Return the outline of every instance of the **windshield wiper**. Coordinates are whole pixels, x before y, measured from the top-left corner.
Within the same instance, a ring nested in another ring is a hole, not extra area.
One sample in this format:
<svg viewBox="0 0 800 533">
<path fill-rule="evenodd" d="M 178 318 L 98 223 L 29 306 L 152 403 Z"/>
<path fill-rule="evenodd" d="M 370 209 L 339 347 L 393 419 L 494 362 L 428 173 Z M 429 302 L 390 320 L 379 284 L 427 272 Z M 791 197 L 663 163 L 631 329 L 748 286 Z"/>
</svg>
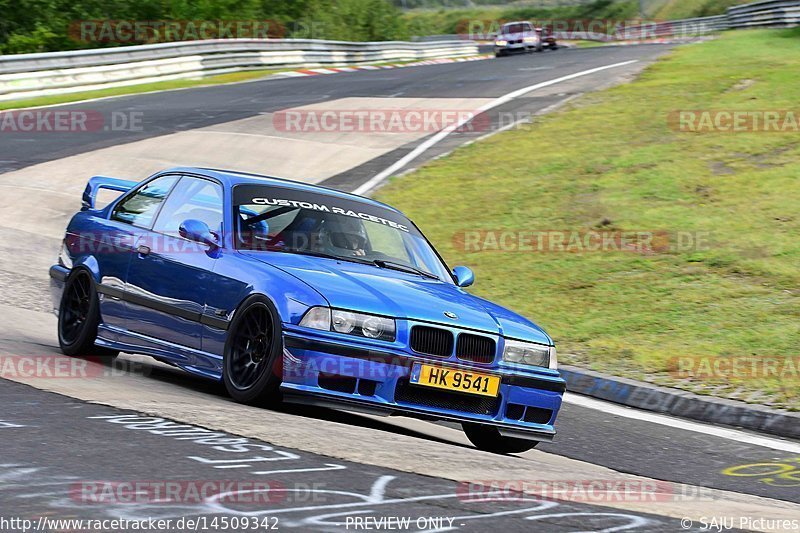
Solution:
<svg viewBox="0 0 800 533">
<path fill-rule="evenodd" d="M 310 256 L 314 257 L 318 257 L 364 264 L 371 264 L 370 261 L 353 256 L 352 257 L 335 255 L 322 252 L 300 250 L 277 247 L 271 247 L 267 246 L 265 250 L 271 251 Z"/>
<path fill-rule="evenodd" d="M 380 259 L 371 261 L 376 265 L 383 268 L 417 274 L 432 279 L 441 280 L 438 276 L 412 266 L 404 264 Z"/>
</svg>

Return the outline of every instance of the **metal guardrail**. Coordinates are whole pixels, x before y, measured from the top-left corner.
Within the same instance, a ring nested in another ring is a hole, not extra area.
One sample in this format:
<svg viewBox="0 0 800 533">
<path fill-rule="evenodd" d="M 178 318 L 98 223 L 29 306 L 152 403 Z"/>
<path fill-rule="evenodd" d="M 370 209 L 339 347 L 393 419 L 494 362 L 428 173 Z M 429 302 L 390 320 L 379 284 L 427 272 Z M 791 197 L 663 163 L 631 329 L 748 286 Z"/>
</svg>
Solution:
<svg viewBox="0 0 800 533">
<path fill-rule="evenodd" d="M 765 28 L 782 28 L 800 25 L 800 0 L 767 0 L 758 2 L 727 8 L 725 15 L 660 22 L 656 24 L 646 24 L 641 26 L 625 28 L 625 35 L 621 38 L 632 39 L 641 39 L 651 37 L 683 37 L 696 36 L 728 29 Z"/>
<path fill-rule="evenodd" d="M 614 34 L 591 32 L 557 31 L 553 33 L 556 38 L 562 40 L 587 40 L 610 43 L 615 41 L 636 40 L 643 40 L 670 37 L 687 37 L 708 34 L 728 28 L 727 19 L 724 15 L 708 17 L 696 18 L 673 21 L 655 22 L 633 26 L 622 27 Z"/>
<path fill-rule="evenodd" d="M 471 56 L 478 53 L 477 43 L 461 40 L 426 42 L 354 42 L 310 40 L 234 39 L 209 40 L 37 54 L 25 54 L 0 56 L 0 101 L 38 96 L 73 92 L 183 78 L 199 77 L 243 70 L 314 67 L 395 61 L 407 61 Z"/>
<path fill-rule="evenodd" d="M 791 27 L 800 24 L 800 0 L 768 0 L 760 2 L 731 7 L 727 10 L 726 14 L 730 28 L 775 27 Z"/>
</svg>

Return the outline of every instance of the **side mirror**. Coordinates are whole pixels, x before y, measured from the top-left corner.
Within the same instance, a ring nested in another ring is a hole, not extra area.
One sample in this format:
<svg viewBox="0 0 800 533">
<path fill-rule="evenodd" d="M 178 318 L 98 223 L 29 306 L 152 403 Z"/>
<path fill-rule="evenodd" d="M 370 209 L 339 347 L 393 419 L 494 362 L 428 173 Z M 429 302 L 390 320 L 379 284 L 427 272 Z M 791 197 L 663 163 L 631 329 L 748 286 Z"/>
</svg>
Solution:
<svg viewBox="0 0 800 533">
<path fill-rule="evenodd" d="M 187 219 L 180 225 L 179 230 L 180 236 L 189 240 L 210 246 L 210 247 L 215 248 L 219 246 L 216 238 L 211 232 L 208 226 L 205 222 L 195 219 Z"/>
<path fill-rule="evenodd" d="M 475 280 L 474 274 L 472 270 L 465 266 L 458 266 L 453 269 L 453 273 L 456 279 L 457 285 L 460 287 L 467 287 L 473 284 Z"/>
</svg>

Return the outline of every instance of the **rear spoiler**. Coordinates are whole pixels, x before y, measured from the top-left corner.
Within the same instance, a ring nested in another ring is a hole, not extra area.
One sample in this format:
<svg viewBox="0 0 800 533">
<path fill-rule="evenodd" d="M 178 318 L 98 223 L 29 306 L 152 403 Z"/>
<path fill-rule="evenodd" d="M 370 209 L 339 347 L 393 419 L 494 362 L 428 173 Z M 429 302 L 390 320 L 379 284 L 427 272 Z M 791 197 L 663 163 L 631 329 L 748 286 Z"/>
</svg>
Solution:
<svg viewBox="0 0 800 533">
<path fill-rule="evenodd" d="M 126 192 L 132 189 L 138 182 L 116 178 L 101 176 L 93 176 L 88 182 L 82 197 L 82 210 L 95 209 L 95 202 L 97 194 L 100 189 L 107 189 L 122 192 Z"/>
</svg>

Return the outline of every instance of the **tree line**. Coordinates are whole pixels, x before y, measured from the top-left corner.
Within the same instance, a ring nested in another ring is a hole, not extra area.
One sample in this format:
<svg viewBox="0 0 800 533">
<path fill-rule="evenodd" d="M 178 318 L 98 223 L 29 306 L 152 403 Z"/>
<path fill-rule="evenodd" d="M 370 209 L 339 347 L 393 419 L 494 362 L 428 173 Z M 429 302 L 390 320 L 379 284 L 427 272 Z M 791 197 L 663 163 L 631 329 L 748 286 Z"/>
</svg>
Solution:
<svg viewBox="0 0 800 533">
<path fill-rule="evenodd" d="M 221 37 L 251 37 L 245 31 L 269 26 L 269 37 L 330 39 L 356 41 L 401 40 L 409 38 L 409 32 L 399 10 L 389 0 L 0 0 L 0 54 L 41 52 L 140 44 L 187 38 L 213 36 L 216 30 Z M 164 22 L 175 21 L 171 26 Z"/>
</svg>

